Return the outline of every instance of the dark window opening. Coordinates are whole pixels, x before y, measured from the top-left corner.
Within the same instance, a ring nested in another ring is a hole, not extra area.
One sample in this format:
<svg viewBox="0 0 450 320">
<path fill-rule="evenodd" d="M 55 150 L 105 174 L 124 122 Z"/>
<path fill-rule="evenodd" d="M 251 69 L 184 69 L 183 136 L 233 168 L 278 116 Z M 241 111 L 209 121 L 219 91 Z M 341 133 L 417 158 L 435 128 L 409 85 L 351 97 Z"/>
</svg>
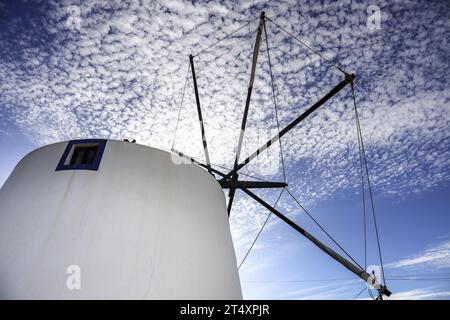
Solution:
<svg viewBox="0 0 450 320">
<path fill-rule="evenodd" d="M 79 145 L 75 145 L 73 153 L 70 162 L 71 165 L 88 164 L 92 164 L 95 160 L 98 149 L 98 145 L 88 146 Z"/>
<path fill-rule="evenodd" d="M 73 140 L 68 142 L 61 158 L 57 166 L 56 171 L 67 170 L 91 170 L 98 171 L 107 140 L 99 139 L 86 139 L 84 140 Z"/>
</svg>

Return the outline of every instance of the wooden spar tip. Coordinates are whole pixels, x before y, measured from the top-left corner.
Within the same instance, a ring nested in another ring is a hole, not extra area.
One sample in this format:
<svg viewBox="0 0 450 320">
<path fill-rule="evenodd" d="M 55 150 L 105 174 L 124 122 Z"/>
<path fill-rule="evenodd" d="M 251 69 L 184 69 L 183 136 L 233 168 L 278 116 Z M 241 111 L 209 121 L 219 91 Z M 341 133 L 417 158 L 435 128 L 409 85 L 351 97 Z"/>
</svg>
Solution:
<svg viewBox="0 0 450 320">
<path fill-rule="evenodd" d="M 345 74 L 345 80 L 347 83 L 351 83 L 353 82 L 355 78 L 355 74 L 351 73 L 353 74 Z"/>
</svg>

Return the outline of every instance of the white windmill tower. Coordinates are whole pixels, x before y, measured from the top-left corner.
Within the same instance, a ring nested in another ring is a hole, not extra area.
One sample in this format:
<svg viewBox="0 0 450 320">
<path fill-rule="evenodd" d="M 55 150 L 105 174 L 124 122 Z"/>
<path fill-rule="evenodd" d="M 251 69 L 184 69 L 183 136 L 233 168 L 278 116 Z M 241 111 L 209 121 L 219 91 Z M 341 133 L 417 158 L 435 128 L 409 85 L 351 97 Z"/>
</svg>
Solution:
<svg viewBox="0 0 450 320">
<path fill-rule="evenodd" d="M 222 189 L 212 176 L 197 166 L 176 164 L 169 153 L 142 145 L 110 140 L 77 140 L 49 145 L 35 150 L 20 161 L 0 192 L 0 298 L 113 299 L 236 299 L 242 298 L 234 251 L 226 211 L 225 199 Z"/>
</svg>

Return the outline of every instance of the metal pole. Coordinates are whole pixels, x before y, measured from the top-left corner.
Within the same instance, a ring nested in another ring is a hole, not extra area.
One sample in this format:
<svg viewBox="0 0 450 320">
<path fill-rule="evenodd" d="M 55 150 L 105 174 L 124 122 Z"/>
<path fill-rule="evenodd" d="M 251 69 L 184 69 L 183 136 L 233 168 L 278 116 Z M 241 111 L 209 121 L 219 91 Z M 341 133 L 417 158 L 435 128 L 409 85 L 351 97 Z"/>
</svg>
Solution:
<svg viewBox="0 0 450 320">
<path fill-rule="evenodd" d="M 274 208 L 267 203 L 252 192 L 245 188 L 241 187 L 240 189 L 242 190 L 259 203 L 278 217 L 297 231 L 314 244 L 320 249 L 338 262 L 361 279 L 366 282 L 376 280 L 373 276 L 369 275 L 366 271 L 362 269 L 346 259 L 324 244 L 319 240 Z M 377 286 L 379 294 L 378 299 L 382 299 L 382 296 L 385 295 L 390 296 L 391 292 L 384 286 L 377 282 L 372 284 L 373 286 Z"/>
<path fill-rule="evenodd" d="M 256 188 L 283 188 L 287 187 L 287 184 L 283 182 L 257 181 L 232 181 L 226 180 L 228 181 L 220 182 L 220 184 L 223 189 L 240 188 L 251 188 L 249 189 Z"/>
<path fill-rule="evenodd" d="M 193 59 L 193 54 L 189 55 L 189 56 L 191 67 L 193 80 L 195 96 L 197 108 L 198 115 L 200 126 L 202 138 L 203 146 L 207 168 L 210 173 L 212 173 L 209 155 L 206 138 L 203 119 L 201 109 L 199 96 L 195 71 Z"/>
<path fill-rule="evenodd" d="M 251 72 L 249 82 L 247 95 L 241 127 L 241 130 L 238 142 L 235 161 L 235 165 L 237 165 L 239 160 L 240 155 L 245 131 L 248 113 L 252 92 L 255 77 L 257 61 L 259 54 L 261 39 L 262 29 L 263 31 L 265 13 L 262 11 L 260 18 L 257 34 L 256 38 L 253 52 Z"/>
<path fill-rule="evenodd" d="M 185 159 L 191 163 L 194 164 L 198 165 L 204 168 L 208 169 L 208 166 L 205 164 L 179 151 L 173 148 L 171 149 L 172 153 L 175 154 L 180 157 Z M 215 169 L 210 166 L 209 168 L 212 172 L 217 174 L 223 177 L 225 174 Z"/>
<path fill-rule="evenodd" d="M 241 125 L 241 129 L 239 137 L 236 151 L 236 155 L 233 170 L 235 171 L 233 175 L 233 180 L 237 181 L 238 177 L 236 175 L 236 168 L 238 164 L 243 142 L 245 132 L 248 113 L 256 71 L 256 67 L 260 49 L 261 35 L 263 30 L 265 14 L 264 12 L 261 12 L 260 19 L 257 32 L 253 53 L 252 60 L 252 64 L 248 88 L 244 112 Z M 235 192 L 235 188 L 231 188 L 229 192 L 228 215 L 230 215 L 232 205 L 234 198 Z"/>
<path fill-rule="evenodd" d="M 305 237 L 316 245 L 320 249 L 326 253 L 341 264 L 360 278 L 365 281 L 371 276 L 364 270 L 355 265 L 346 259 L 324 244 L 305 230 L 274 208 L 267 203 L 252 192 L 245 188 L 240 188 L 247 194 L 266 208 Z"/>
</svg>

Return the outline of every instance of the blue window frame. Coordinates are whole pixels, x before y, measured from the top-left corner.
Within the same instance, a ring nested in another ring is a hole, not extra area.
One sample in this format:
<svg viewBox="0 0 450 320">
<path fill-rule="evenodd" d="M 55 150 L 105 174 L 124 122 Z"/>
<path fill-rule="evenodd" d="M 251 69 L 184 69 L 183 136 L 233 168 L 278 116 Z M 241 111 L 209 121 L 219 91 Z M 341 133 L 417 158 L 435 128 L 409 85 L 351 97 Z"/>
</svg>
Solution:
<svg viewBox="0 0 450 320">
<path fill-rule="evenodd" d="M 106 144 L 107 140 L 101 139 L 86 139 L 84 140 L 73 140 L 69 141 L 55 171 L 68 170 L 90 170 L 97 171 L 99 167 Z"/>
</svg>

